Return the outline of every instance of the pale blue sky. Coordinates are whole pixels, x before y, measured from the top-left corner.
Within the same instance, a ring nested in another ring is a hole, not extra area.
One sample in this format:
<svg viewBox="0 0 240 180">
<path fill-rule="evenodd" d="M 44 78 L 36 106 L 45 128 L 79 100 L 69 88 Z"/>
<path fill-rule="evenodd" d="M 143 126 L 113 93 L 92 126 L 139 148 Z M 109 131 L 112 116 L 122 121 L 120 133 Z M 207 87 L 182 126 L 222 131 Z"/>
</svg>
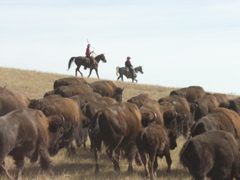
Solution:
<svg viewBox="0 0 240 180">
<path fill-rule="evenodd" d="M 0 67 L 7 67 L 71 75 L 75 74 L 75 65 L 67 72 L 67 63 L 71 57 L 84 55 L 88 39 L 97 54 L 104 53 L 108 61 L 106 64 L 100 63 L 99 68 L 100 77 L 105 79 L 116 80 L 116 66 L 123 66 L 127 56 L 131 56 L 133 66 L 143 65 L 144 74 L 138 74 L 138 83 L 175 87 L 184 87 L 192 85 L 201 85 L 206 91 L 228 93 L 240 95 L 239 71 L 240 63 L 240 0 L 151 0 L 147 1 L 139 0 L 123 0 L 119 1 L 107 0 L 30 0 L 0 0 Z M 88 76 L 88 70 L 82 70 L 84 76 Z M 96 77 L 94 71 L 91 77 Z M 125 79 L 129 83 L 130 79 Z"/>
</svg>

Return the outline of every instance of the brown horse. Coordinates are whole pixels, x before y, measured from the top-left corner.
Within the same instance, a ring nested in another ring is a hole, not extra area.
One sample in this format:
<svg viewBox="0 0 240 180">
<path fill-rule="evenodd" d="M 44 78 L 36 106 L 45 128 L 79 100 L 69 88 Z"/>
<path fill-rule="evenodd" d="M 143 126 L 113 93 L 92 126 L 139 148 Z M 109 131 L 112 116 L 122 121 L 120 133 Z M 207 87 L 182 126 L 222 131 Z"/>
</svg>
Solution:
<svg viewBox="0 0 240 180">
<path fill-rule="evenodd" d="M 93 64 L 90 63 L 90 59 L 83 56 L 73 57 L 72 56 L 70 60 L 69 61 L 68 66 L 68 70 L 69 70 L 73 61 L 75 61 L 75 63 L 77 66 L 76 70 L 75 71 L 75 76 L 77 76 L 77 72 L 79 72 L 83 78 L 83 75 L 80 70 L 81 65 L 83 65 L 85 67 L 90 68 L 90 71 L 88 77 L 91 75 L 93 69 L 94 69 L 96 73 L 98 78 L 99 78 L 98 71 L 98 64 L 100 61 L 101 60 L 106 63 L 107 61 L 104 55 L 105 54 L 101 54 L 99 55 L 98 55 L 94 58 L 95 57 L 91 57 L 91 58 L 95 59 Z"/>
<path fill-rule="evenodd" d="M 123 76 L 124 74 L 127 78 L 128 80 L 129 78 L 132 79 L 132 82 L 136 81 L 137 82 L 138 82 L 136 78 L 137 77 L 137 73 L 140 72 L 143 74 L 142 66 L 137 66 L 139 67 L 135 67 L 134 70 L 135 74 L 134 72 L 134 77 L 132 77 L 132 74 L 128 68 L 124 67 L 116 67 L 116 75 L 118 76 L 117 81 L 118 79 L 119 81 L 120 77 L 123 82 Z"/>
</svg>

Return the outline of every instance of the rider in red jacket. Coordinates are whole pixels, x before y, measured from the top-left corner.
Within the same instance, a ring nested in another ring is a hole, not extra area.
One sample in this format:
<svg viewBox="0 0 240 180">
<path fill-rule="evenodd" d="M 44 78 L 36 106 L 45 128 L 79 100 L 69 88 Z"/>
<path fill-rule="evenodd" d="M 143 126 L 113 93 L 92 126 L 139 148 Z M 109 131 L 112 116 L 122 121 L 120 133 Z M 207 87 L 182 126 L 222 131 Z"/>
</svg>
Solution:
<svg viewBox="0 0 240 180">
<path fill-rule="evenodd" d="M 88 44 L 86 50 L 86 54 L 85 52 L 86 57 L 90 59 L 90 63 L 91 65 L 95 62 L 94 61 L 93 59 L 90 55 L 94 52 L 90 50 L 90 44 Z M 84 69 L 86 70 L 87 68 L 85 65 Z"/>
</svg>

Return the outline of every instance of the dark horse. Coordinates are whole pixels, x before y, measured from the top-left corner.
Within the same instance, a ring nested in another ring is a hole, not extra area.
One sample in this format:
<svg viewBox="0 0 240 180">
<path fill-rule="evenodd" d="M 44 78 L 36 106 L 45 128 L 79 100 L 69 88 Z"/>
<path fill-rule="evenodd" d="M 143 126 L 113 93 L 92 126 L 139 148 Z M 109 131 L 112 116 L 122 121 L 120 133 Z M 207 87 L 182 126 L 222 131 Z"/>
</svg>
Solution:
<svg viewBox="0 0 240 180">
<path fill-rule="evenodd" d="M 80 70 L 81 65 L 86 66 L 84 67 L 90 68 L 90 71 L 88 77 L 91 75 L 93 69 L 95 69 L 95 71 L 97 75 L 98 79 L 99 78 L 98 71 L 98 64 L 100 60 L 101 60 L 106 63 L 107 61 L 104 55 L 105 54 L 100 54 L 95 57 L 95 62 L 92 66 L 90 63 L 90 60 L 87 58 L 83 56 L 73 57 L 72 56 L 70 60 L 69 61 L 68 66 L 68 70 L 69 70 L 73 61 L 75 61 L 75 63 L 77 66 L 76 70 L 75 71 L 75 76 L 77 76 L 77 72 L 79 72 L 83 78 L 83 75 Z"/>
<path fill-rule="evenodd" d="M 127 78 L 128 79 L 132 79 L 132 82 L 136 81 L 137 82 L 138 82 L 136 78 L 137 77 L 137 73 L 140 72 L 143 74 L 142 66 L 137 66 L 139 67 L 134 68 L 135 73 L 133 78 L 131 72 L 128 68 L 124 67 L 116 67 L 116 75 L 118 76 L 117 81 L 118 79 L 119 81 L 120 77 L 123 82 L 123 76 L 124 74 Z"/>
</svg>

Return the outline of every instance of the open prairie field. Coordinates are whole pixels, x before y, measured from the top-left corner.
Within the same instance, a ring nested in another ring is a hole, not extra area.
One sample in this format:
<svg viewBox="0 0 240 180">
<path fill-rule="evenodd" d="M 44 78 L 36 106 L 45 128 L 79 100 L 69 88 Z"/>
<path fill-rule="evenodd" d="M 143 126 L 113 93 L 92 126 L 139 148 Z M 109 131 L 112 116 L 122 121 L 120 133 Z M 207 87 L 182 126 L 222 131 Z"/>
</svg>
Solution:
<svg viewBox="0 0 240 180">
<path fill-rule="evenodd" d="M 100 171 L 97 175 L 94 173 L 95 163 L 93 152 L 90 152 L 89 147 L 89 141 L 88 141 L 86 150 L 82 147 L 77 148 L 77 154 L 69 156 L 63 148 L 56 156 L 52 157 L 54 176 L 53 178 L 47 174 L 38 174 L 39 166 L 37 163 L 31 164 L 27 158 L 25 161 L 25 167 L 24 167 L 22 179 L 53 179 L 64 180 L 87 179 L 99 179 L 105 180 L 116 179 L 144 179 L 144 170 L 143 166 L 138 166 L 134 163 L 134 173 L 130 174 L 126 173 L 128 165 L 126 160 L 122 159 L 120 164 L 121 172 L 114 172 L 112 163 L 106 154 L 103 147 L 100 160 Z M 16 90 L 26 95 L 31 99 L 38 99 L 43 97 L 44 93 L 53 89 L 53 84 L 55 80 L 69 76 L 58 74 L 46 73 L 6 68 L 0 68 L 0 86 Z M 186 169 L 182 167 L 179 161 L 179 153 L 185 140 L 182 136 L 178 140 L 178 146 L 175 150 L 171 151 L 171 157 L 173 161 L 171 169 L 171 173 L 167 174 L 166 172 L 167 166 L 165 158 L 158 160 L 159 164 L 156 179 L 163 180 L 178 180 L 182 179 L 186 180 L 191 179 L 191 177 Z M 125 101 L 131 97 L 135 96 L 141 93 L 148 93 L 150 97 L 157 100 L 164 96 L 168 96 L 170 92 L 176 88 L 170 87 L 166 87 L 151 85 L 135 84 L 128 82 L 113 81 L 118 86 L 124 88 L 123 97 L 123 101 Z M 11 158 L 7 158 L 6 165 L 12 175 L 15 171 L 15 167 Z M 98 79 L 86 78 L 86 82 L 91 82 L 98 81 Z M 5 175 L 1 179 L 6 179 Z"/>
</svg>

